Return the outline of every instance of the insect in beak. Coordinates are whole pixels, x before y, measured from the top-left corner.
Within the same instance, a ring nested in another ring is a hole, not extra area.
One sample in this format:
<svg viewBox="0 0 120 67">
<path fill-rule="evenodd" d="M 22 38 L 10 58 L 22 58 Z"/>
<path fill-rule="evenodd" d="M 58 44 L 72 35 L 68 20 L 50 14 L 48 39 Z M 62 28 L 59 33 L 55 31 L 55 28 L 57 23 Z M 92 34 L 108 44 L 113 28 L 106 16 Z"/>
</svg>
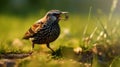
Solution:
<svg viewBox="0 0 120 67">
<path fill-rule="evenodd" d="M 59 19 L 62 20 L 67 20 L 69 18 L 68 13 L 69 12 L 61 12 Z"/>
</svg>

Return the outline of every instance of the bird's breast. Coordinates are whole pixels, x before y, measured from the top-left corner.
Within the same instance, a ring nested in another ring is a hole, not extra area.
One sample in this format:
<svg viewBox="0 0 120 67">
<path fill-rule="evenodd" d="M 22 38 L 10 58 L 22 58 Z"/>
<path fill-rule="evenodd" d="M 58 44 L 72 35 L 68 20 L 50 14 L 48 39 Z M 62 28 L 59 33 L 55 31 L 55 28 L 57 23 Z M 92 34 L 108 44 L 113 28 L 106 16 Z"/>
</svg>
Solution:
<svg viewBox="0 0 120 67">
<path fill-rule="evenodd" d="M 48 28 L 50 29 L 49 32 L 48 41 L 52 42 L 53 41 L 57 39 L 60 33 L 60 28 L 58 24 L 54 25 L 50 27 L 52 28 Z"/>
<path fill-rule="evenodd" d="M 42 44 L 49 43 L 55 41 L 58 37 L 60 33 L 60 29 L 59 24 L 53 24 L 49 26 L 48 25 L 43 27 L 43 28 L 39 31 L 38 32 L 33 38 L 34 38 L 33 42 L 37 44 Z"/>
</svg>

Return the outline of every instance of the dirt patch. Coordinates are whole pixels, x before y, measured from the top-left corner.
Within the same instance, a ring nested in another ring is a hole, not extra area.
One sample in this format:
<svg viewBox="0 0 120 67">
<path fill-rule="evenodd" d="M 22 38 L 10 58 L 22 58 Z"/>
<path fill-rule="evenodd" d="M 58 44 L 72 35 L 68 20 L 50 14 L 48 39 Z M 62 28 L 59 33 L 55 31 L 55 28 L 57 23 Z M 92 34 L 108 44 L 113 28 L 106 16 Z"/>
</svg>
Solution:
<svg viewBox="0 0 120 67">
<path fill-rule="evenodd" d="M 6 53 L 0 54 L 0 58 L 5 59 L 21 59 L 29 56 L 34 52 L 29 52 L 27 53 L 17 53 L 19 54 L 15 53 Z"/>
</svg>

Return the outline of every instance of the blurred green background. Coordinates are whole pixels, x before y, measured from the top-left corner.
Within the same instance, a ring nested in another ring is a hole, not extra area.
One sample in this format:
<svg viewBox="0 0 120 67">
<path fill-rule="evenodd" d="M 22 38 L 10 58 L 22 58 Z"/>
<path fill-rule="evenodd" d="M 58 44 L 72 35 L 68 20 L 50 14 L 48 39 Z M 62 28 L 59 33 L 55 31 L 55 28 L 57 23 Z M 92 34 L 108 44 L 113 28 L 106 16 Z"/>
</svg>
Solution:
<svg viewBox="0 0 120 67">
<path fill-rule="evenodd" d="M 0 3 L 0 13 L 6 13 L 4 14 L 8 13 L 17 15 L 22 15 L 24 16 L 29 14 L 38 12 L 39 14 L 40 10 L 44 10 L 47 11 L 53 9 L 66 10 L 70 12 L 71 13 L 83 13 L 85 14 L 89 12 L 89 7 L 91 6 L 93 7 L 92 12 L 95 13 L 100 9 L 101 10 L 106 14 L 108 14 L 110 11 L 111 5 L 113 1 L 114 0 L 1 0 Z M 119 12 L 120 11 L 119 7 L 117 7 L 117 10 L 116 8 L 115 12 Z M 120 6 L 120 3 L 118 2 L 117 6 L 119 6 Z"/>
<path fill-rule="evenodd" d="M 98 22 L 100 22 L 104 25 L 103 26 L 107 27 L 107 32 L 110 36 L 112 39 L 112 41 L 110 43 L 114 44 L 114 40 L 117 44 L 120 44 L 118 41 L 119 41 L 120 37 L 120 33 L 119 31 L 120 27 L 119 23 L 120 23 L 119 17 L 120 19 L 120 0 L 0 0 L 0 54 L 5 53 L 11 53 L 9 52 L 18 53 L 25 53 L 31 51 L 31 43 L 28 41 L 21 40 L 24 34 L 33 23 L 44 16 L 46 12 L 52 9 L 57 9 L 63 11 L 68 11 L 69 13 L 69 19 L 66 21 L 60 21 L 61 31 L 61 33 L 59 37 L 55 42 L 51 43 L 51 47 L 55 50 L 59 49 L 60 46 L 64 46 L 67 48 L 75 48 L 81 46 L 79 45 L 84 45 L 83 41 L 84 36 L 89 36 L 94 34 L 91 34 L 95 32 L 95 33 L 92 37 L 91 43 L 88 45 L 90 46 L 92 45 L 93 47 L 93 43 L 97 41 L 97 39 L 102 31 L 104 30 Z M 17 61 L 19 67 L 33 67 L 36 63 L 36 67 L 50 67 L 48 66 L 55 67 L 63 67 L 67 66 L 69 67 L 73 67 L 77 66 L 77 67 L 81 66 L 80 63 L 73 60 L 67 58 L 55 60 L 56 59 L 51 58 L 51 56 L 43 52 L 51 52 L 47 48 L 38 46 L 36 45 L 34 50 L 39 52 L 32 55 L 34 56 L 24 59 Z M 112 65 L 114 67 L 114 63 L 116 66 L 120 66 L 119 64 L 120 60 L 116 60 L 116 59 L 111 63 L 111 67 Z M 72 56 L 73 53 L 69 52 L 64 53 L 66 54 L 67 53 L 67 56 Z M 99 43 L 105 44 L 107 44 L 103 42 L 108 41 L 106 37 L 106 40 L 101 40 L 101 42 Z M 94 66 L 92 67 L 97 67 L 97 62 L 95 60 Z M 106 64 L 107 67 L 110 66 L 109 64 Z M 101 66 L 103 65 L 99 66 L 98 67 L 103 67 Z M 96 32 L 95 30 L 97 28 Z M 66 50 L 65 48 L 66 52 L 68 49 Z M 41 54 L 42 51 L 43 53 Z"/>
</svg>

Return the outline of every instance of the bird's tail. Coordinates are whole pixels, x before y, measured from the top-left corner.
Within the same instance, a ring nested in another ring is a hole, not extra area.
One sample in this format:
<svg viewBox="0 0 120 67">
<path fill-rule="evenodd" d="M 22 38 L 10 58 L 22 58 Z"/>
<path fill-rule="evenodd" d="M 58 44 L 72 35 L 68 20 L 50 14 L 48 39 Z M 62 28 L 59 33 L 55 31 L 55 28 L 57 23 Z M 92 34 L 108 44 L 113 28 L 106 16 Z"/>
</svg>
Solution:
<svg viewBox="0 0 120 67">
<path fill-rule="evenodd" d="M 25 39 L 28 40 L 30 38 L 25 36 L 21 39 Z"/>
</svg>

